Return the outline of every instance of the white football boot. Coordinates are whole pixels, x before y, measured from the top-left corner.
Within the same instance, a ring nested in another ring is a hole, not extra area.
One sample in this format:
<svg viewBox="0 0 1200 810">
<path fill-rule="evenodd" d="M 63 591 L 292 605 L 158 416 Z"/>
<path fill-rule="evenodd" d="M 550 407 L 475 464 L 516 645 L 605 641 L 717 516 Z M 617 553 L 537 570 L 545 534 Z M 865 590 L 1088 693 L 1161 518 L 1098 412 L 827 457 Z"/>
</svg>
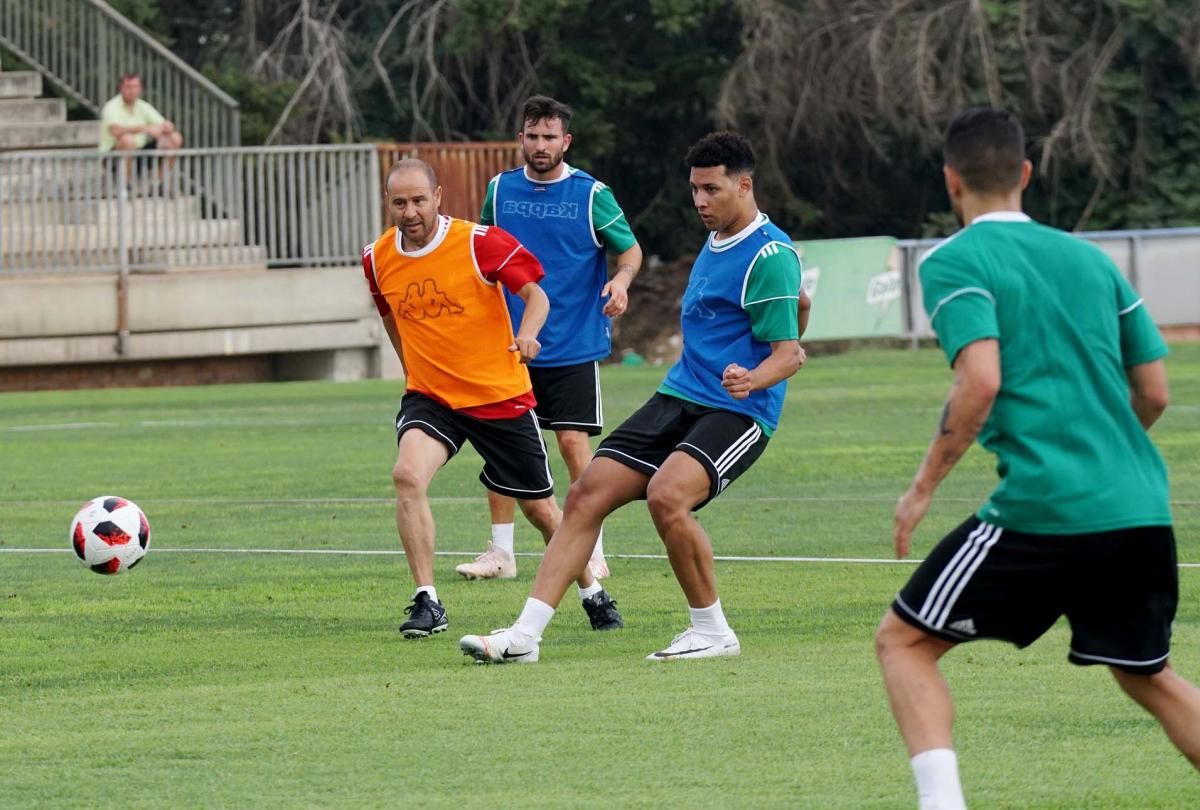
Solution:
<svg viewBox="0 0 1200 810">
<path fill-rule="evenodd" d="M 517 577 L 517 568 L 515 558 L 489 541 L 485 552 L 476 557 L 472 562 L 458 565 L 455 569 L 458 574 L 469 580 L 484 579 L 511 579 Z"/>
<path fill-rule="evenodd" d="M 459 645 L 464 654 L 472 656 L 479 663 L 536 663 L 539 658 L 539 639 L 534 639 L 523 633 L 514 631 L 510 628 L 497 630 L 486 636 L 468 635 L 461 638 Z"/>
<path fill-rule="evenodd" d="M 604 579 L 610 575 L 610 571 L 605 559 L 603 553 L 597 553 L 591 557 L 588 564 L 589 570 L 593 577 L 597 580 Z"/>
<path fill-rule="evenodd" d="M 693 628 L 689 627 L 676 636 L 668 647 L 647 656 L 647 660 L 661 661 L 681 659 L 694 659 L 727 656 L 736 656 L 740 654 L 740 642 L 732 631 L 726 636 L 710 636 L 702 635 Z"/>
</svg>

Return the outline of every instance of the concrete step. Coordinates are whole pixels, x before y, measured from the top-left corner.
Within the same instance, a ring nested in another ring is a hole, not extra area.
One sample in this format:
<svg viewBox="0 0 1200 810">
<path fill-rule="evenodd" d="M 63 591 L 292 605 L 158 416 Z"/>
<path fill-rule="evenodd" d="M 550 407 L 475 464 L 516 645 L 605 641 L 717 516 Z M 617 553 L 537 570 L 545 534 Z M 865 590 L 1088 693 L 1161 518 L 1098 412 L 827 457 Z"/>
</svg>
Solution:
<svg viewBox="0 0 1200 810">
<path fill-rule="evenodd" d="M 0 262 L 6 257 L 20 257 L 32 254 L 81 254 L 120 247 L 120 233 L 113 223 L 98 223 L 96 224 L 31 226 L 20 224 L 0 227 Z M 217 220 L 196 220 L 178 228 L 159 227 L 154 223 L 133 223 L 126 233 L 126 243 L 129 249 L 222 246 L 239 246 L 244 244 L 241 221 L 230 219 Z"/>
<path fill-rule="evenodd" d="M 0 98 L 36 98 L 42 96 L 42 78 L 39 73 L 32 71 L 9 71 L 0 73 Z"/>
<path fill-rule="evenodd" d="M 237 246 L 189 248 L 144 248 L 135 252 L 135 259 L 140 264 L 158 267 L 168 270 L 179 269 L 227 269 L 231 268 L 248 269 L 267 269 L 267 250 L 261 246 L 237 245 Z"/>
<path fill-rule="evenodd" d="M 60 162 L 55 164 L 43 161 L 0 160 L 0 200 L 7 203 L 36 202 L 52 199 L 78 200 L 104 198 L 115 199 L 118 194 L 115 172 L 96 158 Z"/>
<path fill-rule="evenodd" d="M 114 223 L 120 219 L 120 202 L 117 198 L 102 197 L 93 199 L 43 200 L 29 201 L 13 200 L 0 207 L 0 226 L 33 226 Z M 132 198 L 127 201 L 126 217 L 132 222 L 146 223 L 153 222 L 160 227 L 186 227 L 188 222 L 200 220 L 199 199 L 193 195 L 173 198 Z"/>
<path fill-rule="evenodd" d="M 0 125 L 15 123 L 66 122 L 66 100 L 53 98 L 36 98 L 32 99 L 18 98 L 0 98 Z"/>
<path fill-rule="evenodd" d="M 265 248 L 257 246 L 236 245 L 221 247 L 179 248 L 140 248 L 129 251 L 128 263 L 131 269 L 151 271 L 212 270 L 267 270 L 267 256 Z M 90 271 L 118 269 L 120 258 L 117 248 L 107 247 L 86 250 L 86 263 L 77 260 L 81 252 L 51 252 L 6 256 L 0 252 L 0 269 L 7 271 L 0 279 L 22 272 L 48 270 L 69 272 L 74 268 Z"/>
<path fill-rule="evenodd" d="M 98 121 L 70 121 L 57 123 L 36 123 L 0 124 L 0 150 L 71 148 L 96 148 L 99 142 L 100 128 Z"/>
</svg>

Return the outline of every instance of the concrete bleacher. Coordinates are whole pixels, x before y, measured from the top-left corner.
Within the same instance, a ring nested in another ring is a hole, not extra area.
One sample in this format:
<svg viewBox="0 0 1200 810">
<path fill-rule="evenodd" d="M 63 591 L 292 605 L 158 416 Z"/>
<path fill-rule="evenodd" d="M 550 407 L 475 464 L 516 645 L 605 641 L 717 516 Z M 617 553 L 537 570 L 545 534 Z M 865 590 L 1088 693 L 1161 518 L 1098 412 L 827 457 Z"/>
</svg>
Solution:
<svg viewBox="0 0 1200 810">
<path fill-rule="evenodd" d="M 93 262 L 116 264 L 119 260 L 119 189 L 98 162 L 80 163 L 64 171 L 62 167 L 39 171 L 34 165 L 20 166 L 0 165 L 0 267 L 17 266 L 21 269 L 69 269 L 73 255 L 86 249 Z M 127 262 L 140 269 L 163 270 L 217 268 L 266 269 L 266 250 L 245 242 L 240 221 L 228 218 L 204 218 L 195 192 L 164 194 L 161 188 L 141 197 L 135 183 L 133 199 L 128 200 L 125 215 L 131 224 L 127 234 Z M 0 64 L 0 152 L 98 148 L 100 129 L 97 120 L 68 121 L 65 100 L 43 97 L 43 77 L 34 71 L 6 71 Z M 186 180 L 175 178 L 178 188 L 186 188 Z"/>
<path fill-rule="evenodd" d="M 188 176 L 188 157 L 180 157 L 163 185 L 151 165 L 132 175 L 126 191 L 123 174 L 112 163 L 95 159 L 101 130 L 98 120 L 69 121 L 64 100 L 44 97 L 40 73 L 0 69 L 0 151 L 8 155 L 0 163 L 0 300 L 16 303 L 0 321 L 0 391 L 30 388 L 262 379 L 356 379 L 380 373 L 380 346 L 388 342 L 371 307 L 358 266 L 314 268 L 268 268 L 266 247 L 247 244 L 242 221 L 215 213 L 213 177 Z M 115 272 L 118 265 L 134 271 L 123 276 Z"/>
<path fill-rule="evenodd" d="M 4 71 L 0 66 L 0 150 L 56 148 L 96 148 L 99 138 L 98 127 L 94 121 L 67 121 L 66 103 L 61 99 L 41 98 L 43 91 L 41 74 L 31 71 Z"/>
</svg>

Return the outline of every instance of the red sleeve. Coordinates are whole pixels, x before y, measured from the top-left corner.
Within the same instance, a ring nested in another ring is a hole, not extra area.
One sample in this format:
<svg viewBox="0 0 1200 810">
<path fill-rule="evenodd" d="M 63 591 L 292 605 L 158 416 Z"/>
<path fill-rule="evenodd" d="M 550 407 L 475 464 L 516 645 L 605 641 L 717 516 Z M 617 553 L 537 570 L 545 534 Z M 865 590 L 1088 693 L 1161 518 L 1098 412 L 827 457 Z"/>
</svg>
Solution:
<svg viewBox="0 0 1200 810">
<path fill-rule="evenodd" d="M 478 226 L 473 234 L 475 255 L 480 274 L 490 282 L 500 281 L 514 295 L 529 282 L 538 283 L 544 276 L 543 268 L 535 257 L 509 233 L 495 226 Z"/>
<path fill-rule="evenodd" d="M 391 313 L 388 303 L 380 291 L 375 274 L 373 255 L 374 243 L 364 246 L 362 253 L 362 263 L 368 286 L 379 315 L 384 318 L 388 317 Z"/>
</svg>

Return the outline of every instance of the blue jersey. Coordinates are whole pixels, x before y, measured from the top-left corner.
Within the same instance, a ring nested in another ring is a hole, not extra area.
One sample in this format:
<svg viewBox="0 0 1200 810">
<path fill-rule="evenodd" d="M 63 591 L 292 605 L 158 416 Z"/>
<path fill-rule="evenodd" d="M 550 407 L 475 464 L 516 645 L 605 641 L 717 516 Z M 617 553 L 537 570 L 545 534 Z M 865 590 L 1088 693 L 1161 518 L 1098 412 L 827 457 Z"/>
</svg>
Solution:
<svg viewBox="0 0 1200 810">
<path fill-rule="evenodd" d="M 787 386 L 786 379 L 766 389 L 752 392 L 747 399 L 734 400 L 721 385 L 723 371 L 732 362 L 751 370 L 771 354 L 771 341 L 797 338 L 797 307 L 800 291 L 800 263 L 790 237 L 761 214 L 752 225 L 730 238 L 717 243 L 712 233 L 692 268 L 681 306 L 683 347 L 680 359 L 671 367 L 659 391 L 712 407 L 744 414 L 772 430 L 777 427 Z M 747 289 L 762 289 L 762 280 L 775 287 L 777 293 L 771 296 L 776 307 L 787 307 L 792 319 L 785 330 L 777 328 L 763 340 L 755 337 L 755 317 L 746 305 L 763 305 L 763 300 L 747 301 Z M 752 280 L 751 273 L 772 273 L 772 279 Z"/>
<path fill-rule="evenodd" d="M 572 365 L 606 358 L 611 352 L 610 319 L 604 315 L 601 293 L 609 277 L 605 246 L 596 231 L 606 223 L 592 223 L 593 196 L 605 186 L 587 173 L 571 168 L 560 181 L 540 182 L 528 179 L 523 166 L 501 173 L 495 180 L 493 206 L 495 224 L 512 234 L 538 258 L 547 274 L 540 283 L 551 304 L 549 315 L 538 337 L 543 347 L 531 366 L 545 367 Z M 518 328 L 524 312 L 524 301 L 506 290 L 514 331 Z"/>
</svg>

